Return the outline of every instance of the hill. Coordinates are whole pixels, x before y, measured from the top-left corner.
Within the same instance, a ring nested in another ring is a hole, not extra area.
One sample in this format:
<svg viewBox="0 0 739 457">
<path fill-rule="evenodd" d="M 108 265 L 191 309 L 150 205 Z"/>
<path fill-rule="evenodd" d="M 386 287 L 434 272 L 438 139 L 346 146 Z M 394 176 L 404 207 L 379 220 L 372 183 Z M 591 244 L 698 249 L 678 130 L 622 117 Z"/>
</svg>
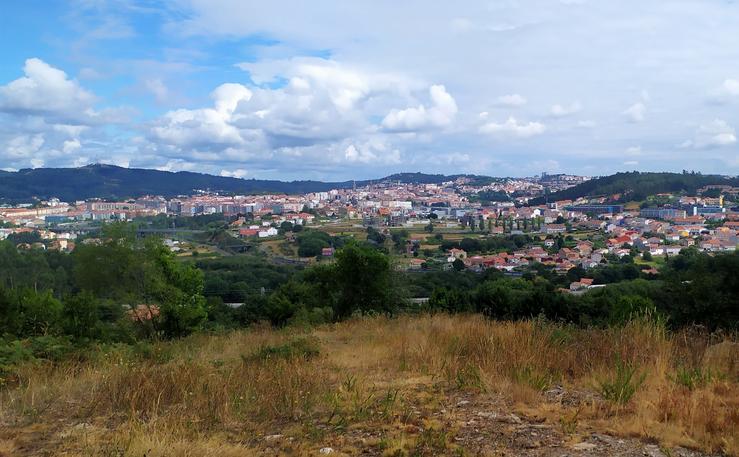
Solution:
<svg viewBox="0 0 739 457">
<path fill-rule="evenodd" d="M 590 180 L 568 189 L 552 193 L 546 196 L 533 199 L 529 202 L 532 206 L 558 200 L 571 200 L 583 197 L 606 197 L 619 194 L 621 198 L 615 199 L 621 202 L 638 200 L 642 200 L 651 195 L 670 192 L 685 192 L 693 195 L 697 189 L 707 185 L 718 184 L 739 186 L 739 178 L 728 178 L 717 175 L 705 175 L 697 173 L 665 173 L 643 172 L 625 172 Z"/>
<path fill-rule="evenodd" d="M 254 329 L 193 335 L 185 340 L 143 342 L 131 348 L 116 345 L 82 351 L 73 361 L 28 363 L 0 389 L 0 452 L 4 455 L 188 456 L 301 455 L 447 456 L 510 455 L 550 457 L 566 455 L 678 456 L 737 455 L 739 447 L 739 385 L 734 378 L 713 376 L 705 361 L 738 343 L 710 346 L 711 336 L 696 330 L 674 335 L 643 321 L 612 329 L 582 328 L 539 321 L 497 322 L 477 316 L 368 317 L 317 328 Z"/>
<path fill-rule="evenodd" d="M 337 182 L 325 182 L 306 180 L 289 182 L 274 180 L 243 179 L 190 172 L 171 172 L 147 169 L 125 168 L 109 165 L 96 164 L 77 168 L 53 168 L 23 169 L 16 172 L 0 172 L 0 201 L 11 202 L 22 202 L 37 198 L 42 199 L 56 197 L 66 201 L 79 200 L 96 197 L 108 199 L 120 199 L 137 197 L 143 195 L 160 195 L 168 197 L 190 194 L 197 190 L 209 190 L 230 193 L 301 193 L 325 191 L 337 188 L 350 188 L 355 184 L 351 181 Z M 437 183 L 454 178 L 441 175 L 429 175 L 421 173 L 402 173 L 371 181 L 357 181 L 357 185 L 361 186 L 369 183 L 389 180 L 406 182 Z"/>
</svg>

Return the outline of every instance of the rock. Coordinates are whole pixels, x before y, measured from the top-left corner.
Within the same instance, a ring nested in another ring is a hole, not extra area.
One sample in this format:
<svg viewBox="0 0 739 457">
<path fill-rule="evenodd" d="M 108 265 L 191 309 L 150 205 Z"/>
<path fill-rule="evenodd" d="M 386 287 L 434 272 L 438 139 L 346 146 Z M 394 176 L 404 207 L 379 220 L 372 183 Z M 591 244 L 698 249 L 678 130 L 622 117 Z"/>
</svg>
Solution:
<svg viewBox="0 0 739 457">
<path fill-rule="evenodd" d="M 332 448 L 328 447 L 323 447 L 325 448 L 321 448 L 319 451 L 320 454 L 330 454 L 334 452 L 334 451 Z"/>
<path fill-rule="evenodd" d="M 457 403 L 457 407 L 459 407 L 467 405 L 471 402 L 467 400 L 462 400 Z"/>
<path fill-rule="evenodd" d="M 664 453 L 660 450 L 659 446 L 655 445 L 646 445 L 643 453 L 645 456 L 652 457 L 666 457 Z"/>
<path fill-rule="evenodd" d="M 500 422 L 502 422 L 512 424 L 521 424 L 524 422 L 518 416 L 514 414 L 512 414 L 505 416 L 501 416 L 496 419 Z"/>
<path fill-rule="evenodd" d="M 264 438 L 264 440 L 269 441 L 277 440 L 282 438 L 284 436 L 281 434 L 274 434 L 272 435 L 266 435 Z"/>
<path fill-rule="evenodd" d="M 582 442 L 574 445 L 571 447 L 575 450 L 582 451 L 588 451 L 593 450 L 597 448 L 597 445 L 596 445 L 592 443 Z"/>
</svg>

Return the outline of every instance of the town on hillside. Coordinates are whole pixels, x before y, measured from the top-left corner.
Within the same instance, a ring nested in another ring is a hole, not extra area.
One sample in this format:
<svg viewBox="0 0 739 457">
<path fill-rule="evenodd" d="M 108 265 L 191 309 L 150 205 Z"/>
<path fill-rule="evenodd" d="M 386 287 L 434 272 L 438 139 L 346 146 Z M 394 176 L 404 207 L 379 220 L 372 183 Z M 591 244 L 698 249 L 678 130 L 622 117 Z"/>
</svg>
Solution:
<svg viewBox="0 0 739 457">
<path fill-rule="evenodd" d="M 528 205 L 529 200 L 588 181 L 589 177 L 543 174 L 534 178 L 477 180 L 465 177 L 437 184 L 412 184 L 387 181 L 365 186 L 296 195 L 226 195 L 204 191 L 168 199 L 157 195 L 121 201 L 90 200 L 69 202 L 54 199 L 23 205 L 0 207 L 0 239 L 12 240 L 19 249 L 74 250 L 76 243 L 97 243 L 101 226 L 111 221 L 134 221 L 140 235 L 159 234 L 178 255 L 227 255 L 254 250 L 267 253 L 279 260 L 305 263 L 332 258 L 335 248 L 334 237 L 306 237 L 302 229 L 364 239 L 377 244 L 387 244 L 394 255 L 396 268 L 411 271 L 425 271 L 450 269 L 480 271 L 494 268 L 513 276 L 544 268 L 562 275 L 573 269 L 584 271 L 629 257 L 637 262 L 644 274 L 658 274 L 658 265 L 688 246 L 710 253 L 735 250 L 739 241 L 738 188 L 724 185 L 705 186 L 692 195 L 666 193 L 648 196 L 644 201 L 621 203 L 620 195 L 585 197 L 574 200 L 556 200 L 538 205 Z M 573 292 L 599 286 L 581 273 L 569 286 Z"/>
</svg>

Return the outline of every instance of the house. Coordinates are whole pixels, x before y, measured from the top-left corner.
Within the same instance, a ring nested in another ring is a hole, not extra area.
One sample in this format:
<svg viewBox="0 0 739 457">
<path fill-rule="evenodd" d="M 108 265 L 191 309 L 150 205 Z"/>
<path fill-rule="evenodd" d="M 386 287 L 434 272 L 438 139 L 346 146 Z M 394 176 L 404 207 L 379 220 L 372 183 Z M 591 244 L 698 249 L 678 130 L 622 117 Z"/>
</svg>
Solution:
<svg viewBox="0 0 739 457">
<path fill-rule="evenodd" d="M 249 237 L 256 236 L 260 233 L 258 229 L 254 229 L 248 228 L 250 229 L 240 229 L 238 234 L 242 237 Z"/>
<path fill-rule="evenodd" d="M 567 230 L 565 224 L 547 224 L 544 228 L 544 232 L 548 234 L 552 234 L 563 233 Z"/>
<path fill-rule="evenodd" d="M 465 250 L 453 248 L 449 250 L 449 255 L 448 262 L 452 262 L 457 259 L 463 260 L 467 258 L 467 254 Z"/>
<path fill-rule="evenodd" d="M 278 234 L 278 230 L 273 227 L 271 227 L 266 230 L 263 230 L 258 232 L 258 236 L 259 238 L 263 238 L 275 236 Z"/>
<path fill-rule="evenodd" d="M 593 286 L 593 279 L 591 278 L 581 278 L 580 281 L 575 281 L 570 284 L 569 289 L 571 291 L 575 291 L 590 288 Z"/>
<path fill-rule="evenodd" d="M 143 323 L 141 322 L 150 321 L 160 315 L 160 309 L 158 305 L 151 304 L 139 304 L 134 308 L 130 308 L 127 312 L 129 316 L 133 321 Z"/>
<path fill-rule="evenodd" d="M 322 248 L 321 255 L 323 257 L 333 257 L 335 252 L 333 247 L 326 247 L 326 248 Z"/>
</svg>

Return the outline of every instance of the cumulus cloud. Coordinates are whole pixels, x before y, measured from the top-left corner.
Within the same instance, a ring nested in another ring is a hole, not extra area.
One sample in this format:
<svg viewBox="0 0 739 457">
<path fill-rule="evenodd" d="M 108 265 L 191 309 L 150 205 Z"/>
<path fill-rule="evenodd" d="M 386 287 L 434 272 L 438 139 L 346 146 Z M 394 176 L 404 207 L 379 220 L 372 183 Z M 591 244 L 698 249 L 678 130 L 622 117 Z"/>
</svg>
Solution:
<svg viewBox="0 0 739 457">
<path fill-rule="evenodd" d="M 582 110 L 582 106 L 579 101 L 575 101 L 568 105 L 564 105 L 556 104 L 552 106 L 550 110 L 550 114 L 555 117 L 563 117 L 571 115 L 579 112 Z"/>
<path fill-rule="evenodd" d="M 242 179 L 248 175 L 248 171 L 244 169 L 231 169 L 229 170 L 225 169 L 221 170 L 220 175 L 220 176 L 227 177 L 240 178 Z"/>
<path fill-rule="evenodd" d="M 347 164 L 387 165 L 400 163 L 400 150 L 389 136 L 405 142 L 413 132 L 450 125 L 457 111 L 456 102 L 442 85 L 426 86 L 429 103 L 402 110 L 391 110 L 390 106 L 400 98 L 416 98 L 423 93 L 417 89 L 420 85 L 408 79 L 387 74 L 363 71 L 342 65 L 328 59 L 309 58 L 274 61 L 261 64 L 239 64 L 258 86 L 233 83 L 222 84 L 212 92 L 213 106 L 204 108 L 171 110 L 152 122 L 149 130 L 147 147 L 156 155 L 205 162 L 231 161 L 237 164 L 247 161 L 264 167 L 287 166 L 279 161 L 299 159 L 295 166 L 322 166 L 328 162 L 338 165 Z M 222 168 L 228 174 L 235 168 Z"/>
<path fill-rule="evenodd" d="M 109 157 L 112 153 L 104 148 L 109 145 L 107 127 L 113 123 L 118 124 L 126 119 L 128 111 L 118 108 L 95 109 L 100 99 L 62 71 L 37 58 L 30 58 L 25 61 L 22 76 L 0 87 L 0 161 L 16 169 L 29 166 L 58 165 L 68 166 L 77 164 L 80 157 L 88 157 L 83 152 L 87 144 L 94 144 L 95 154 Z"/>
<path fill-rule="evenodd" d="M 501 96 L 496 99 L 496 105 L 500 106 L 511 107 L 519 107 L 524 105 L 527 103 L 527 99 L 522 96 L 518 94 L 510 94 Z"/>
<path fill-rule="evenodd" d="M 10 159 L 23 159 L 39 151 L 45 142 L 43 134 L 35 134 L 33 135 L 20 135 L 14 136 L 7 140 L 4 146 L 5 156 Z"/>
<path fill-rule="evenodd" d="M 286 79 L 294 90 L 310 90 L 324 94 L 336 108 L 342 111 L 349 111 L 365 98 L 374 93 L 406 91 L 414 83 L 401 75 L 369 71 L 345 65 L 331 59 L 298 57 L 297 58 L 241 63 L 236 66 L 249 73 L 251 80 L 261 86 L 275 83 Z"/>
<path fill-rule="evenodd" d="M 211 94 L 214 101 L 214 108 L 207 108 L 190 110 L 180 109 L 167 112 L 164 116 L 157 120 L 151 130 L 152 139 L 171 145 L 193 147 L 212 145 L 240 145 L 246 141 L 240 130 L 231 123 L 236 106 L 242 101 L 248 101 L 253 93 L 243 85 L 227 83 L 217 87 Z"/>
<path fill-rule="evenodd" d="M 709 95 L 709 101 L 721 104 L 739 98 L 739 79 L 728 78 L 724 80 L 720 86 L 712 91 Z"/>
<path fill-rule="evenodd" d="M 545 132 L 546 128 L 544 124 L 537 122 L 519 122 L 514 117 L 510 117 L 503 123 L 489 122 L 480 127 L 480 131 L 483 133 L 499 136 L 506 136 L 518 138 L 527 138 L 539 135 Z"/>
<path fill-rule="evenodd" d="M 643 102 L 636 102 L 625 110 L 624 110 L 622 114 L 627 117 L 628 120 L 635 123 L 639 123 L 644 121 L 647 108 Z"/>
<path fill-rule="evenodd" d="M 63 143 L 62 149 L 64 153 L 68 154 L 73 152 L 81 148 L 81 144 L 79 140 L 75 138 L 76 139 L 66 140 Z"/>
<path fill-rule="evenodd" d="M 65 72 L 56 68 L 37 58 L 29 58 L 25 63 L 23 70 L 25 76 L 15 80 L 0 88 L 0 110 L 11 113 L 16 112 L 45 115 L 50 115 L 66 119 L 79 119 L 80 113 L 91 115 L 92 106 L 95 101 L 93 94 L 84 89 L 75 81 L 68 78 Z"/>
<path fill-rule="evenodd" d="M 428 108 L 422 104 L 417 107 L 409 108 L 402 110 L 393 110 L 382 120 L 382 126 L 388 130 L 395 131 L 412 131 L 445 127 L 451 124 L 458 110 L 457 105 L 453 97 L 448 93 L 443 85 L 435 85 L 428 89 L 432 105 Z"/>
<path fill-rule="evenodd" d="M 734 128 L 730 126 L 727 122 L 721 119 L 715 119 L 708 123 L 700 125 L 693 139 L 684 141 L 680 146 L 684 148 L 709 148 L 726 146 L 735 144 L 737 140 Z"/>
<path fill-rule="evenodd" d="M 401 163 L 400 151 L 391 147 L 386 143 L 377 139 L 363 142 L 349 144 L 344 151 L 344 157 L 346 161 L 351 163 L 374 164 L 382 163 L 383 164 L 396 164 Z"/>
</svg>

